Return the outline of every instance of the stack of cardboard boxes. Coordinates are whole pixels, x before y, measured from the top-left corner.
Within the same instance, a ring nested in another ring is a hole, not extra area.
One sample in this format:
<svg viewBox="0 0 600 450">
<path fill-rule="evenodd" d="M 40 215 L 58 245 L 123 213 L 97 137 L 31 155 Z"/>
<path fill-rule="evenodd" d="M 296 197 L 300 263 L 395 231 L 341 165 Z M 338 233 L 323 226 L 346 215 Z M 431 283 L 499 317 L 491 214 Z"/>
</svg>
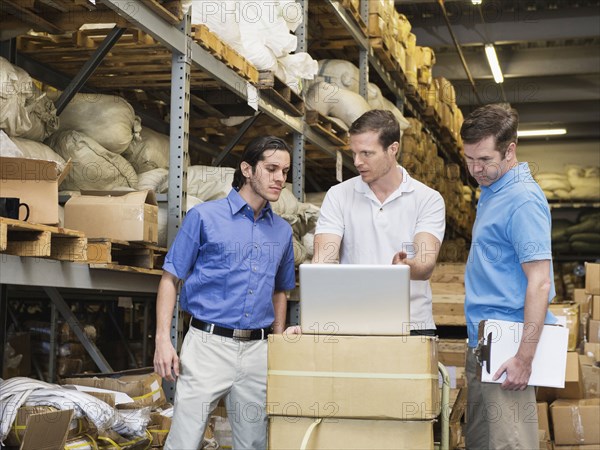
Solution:
<svg viewBox="0 0 600 450">
<path fill-rule="evenodd" d="M 433 419 L 439 414 L 439 396 L 436 342 L 433 338 L 404 336 L 379 336 L 309 335 L 275 335 L 269 342 L 268 357 L 267 410 L 270 417 L 269 449 L 307 448 L 318 449 L 361 448 L 396 449 L 433 449 Z"/>
<path fill-rule="evenodd" d="M 395 8 L 393 0 L 374 0 L 369 2 L 369 17 L 368 30 L 372 45 L 376 47 L 382 47 L 388 50 L 392 62 L 398 66 L 395 68 L 389 68 L 406 74 L 408 69 L 407 63 L 408 47 L 411 40 L 410 35 L 412 35 L 412 43 L 417 42 L 414 34 L 410 33 L 411 29 L 411 25 L 406 16 L 397 12 Z"/>
<path fill-rule="evenodd" d="M 565 389 L 537 388 L 539 428 L 546 426 L 546 448 L 550 448 L 547 443 L 551 438 L 556 450 L 577 449 L 600 449 L 600 367 L 598 325 L 600 321 L 600 264 L 586 263 L 586 288 L 581 290 L 575 289 L 575 303 L 551 305 L 550 309 L 558 316 L 563 316 L 569 329 L 569 351 L 567 361 Z"/>
</svg>

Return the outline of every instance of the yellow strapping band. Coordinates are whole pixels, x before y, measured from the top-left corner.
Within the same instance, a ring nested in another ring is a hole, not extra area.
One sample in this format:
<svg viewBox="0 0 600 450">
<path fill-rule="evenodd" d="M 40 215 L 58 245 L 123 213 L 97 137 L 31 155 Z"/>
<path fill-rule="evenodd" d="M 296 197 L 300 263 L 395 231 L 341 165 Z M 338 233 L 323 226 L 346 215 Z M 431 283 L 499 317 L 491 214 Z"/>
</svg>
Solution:
<svg viewBox="0 0 600 450">
<path fill-rule="evenodd" d="M 158 389 L 140 396 L 134 397 L 132 397 L 135 401 L 147 398 L 152 396 L 160 392 L 160 388 Z"/>
<path fill-rule="evenodd" d="M 386 373 L 353 372 L 316 371 L 303 371 L 281 370 L 269 370 L 267 375 L 279 376 L 302 377 L 333 378 L 346 378 L 369 379 L 397 379 L 420 380 L 438 379 L 438 374 L 408 374 Z"/>
<path fill-rule="evenodd" d="M 319 418 L 314 421 L 308 428 L 303 438 L 300 448 L 300 450 L 306 450 L 310 437 L 315 428 L 322 422 L 322 418 Z"/>
</svg>

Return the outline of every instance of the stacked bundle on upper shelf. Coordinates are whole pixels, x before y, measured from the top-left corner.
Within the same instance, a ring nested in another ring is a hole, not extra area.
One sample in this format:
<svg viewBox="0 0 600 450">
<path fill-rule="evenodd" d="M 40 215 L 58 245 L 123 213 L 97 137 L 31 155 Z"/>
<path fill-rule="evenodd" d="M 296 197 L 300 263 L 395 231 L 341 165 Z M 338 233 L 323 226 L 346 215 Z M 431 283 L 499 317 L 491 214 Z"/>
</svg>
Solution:
<svg viewBox="0 0 600 450">
<path fill-rule="evenodd" d="M 552 249 L 555 254 L 561 255 L 573 253 L 577 254 L 600 255 L 600 213 L 592 211 L 585 211 L 579 214 L 575 223 L 567 219 L 554 219 L 552 225 Z"/>
<path fill-rule="evenodd" d="M 241 55 L 250 61 L 257 69 L 273 71 L 283 81 L 298 92 L 301 90 L 301 79 L 312 79 L 317 70 L 317 63 L 306 53 L 301 52 L 290 54 L 297 49 L 297 38 L 292 34 L 302 22 L 303 17 L 302 6 L 293 0 L 258 0 L 250 2 L 238 0 L 228 0 L 217 2 L 210 0 L 183 0 L 184 13 L 191 7 L 192 25 L 203 24 Z"/>
<path fill-rule="evenodd" d="M 555 172 L 546 172 L 536 173 L 536 167 L 531 168 L 535 178 L 548 199 L 575 200 L 600 200 L 600 167 L 584 167 L 576 165 L 565 165 L 563 173 Z"/>
</svg>

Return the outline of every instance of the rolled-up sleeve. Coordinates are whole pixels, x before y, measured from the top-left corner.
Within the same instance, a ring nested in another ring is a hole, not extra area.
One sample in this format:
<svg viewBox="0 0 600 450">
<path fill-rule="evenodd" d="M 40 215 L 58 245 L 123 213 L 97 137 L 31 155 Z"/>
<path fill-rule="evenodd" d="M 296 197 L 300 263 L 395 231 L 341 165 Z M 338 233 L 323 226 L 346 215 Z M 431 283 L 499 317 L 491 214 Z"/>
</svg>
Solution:
<svg viewBox="0 0 600 450">
<path fill-rule="evenodd" d="M 200 213 L 195 209 L 191 209 L 187 214 L 182 223 L 181 227 L 176 236 L 165 258 L 163 269 L 180 279 L 185 279 L 192 270 L 197 260 L 200 246 L 200 240 L 202 221 Z"/>
</svg>

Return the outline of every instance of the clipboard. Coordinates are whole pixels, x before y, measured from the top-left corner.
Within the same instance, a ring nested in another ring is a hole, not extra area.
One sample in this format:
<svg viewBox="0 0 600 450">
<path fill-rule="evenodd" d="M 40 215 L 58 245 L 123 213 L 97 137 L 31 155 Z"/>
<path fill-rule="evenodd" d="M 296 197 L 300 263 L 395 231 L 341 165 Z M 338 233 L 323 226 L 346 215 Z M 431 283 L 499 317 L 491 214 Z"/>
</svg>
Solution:
<svg viewBox="0 0 600 450">
<path fill-rule="evenodd" d="M 506 372 L 496 381 L 492 380 L 493 376 L 503 363 L 517 353 L 523 334 L 523 323 L 498 320 L 485 320 L 480 322 L 478 335 L 479 341 L 476 353 L 481 366 L 481 382 L 502 383 L 506 377 Z M 565 382 L 568 341 L 568 328 L 558 325 L 544 325 L 532 364 L 532 371 L 528 385 L 560 388 L 564 388 Z"/>
</svg>

